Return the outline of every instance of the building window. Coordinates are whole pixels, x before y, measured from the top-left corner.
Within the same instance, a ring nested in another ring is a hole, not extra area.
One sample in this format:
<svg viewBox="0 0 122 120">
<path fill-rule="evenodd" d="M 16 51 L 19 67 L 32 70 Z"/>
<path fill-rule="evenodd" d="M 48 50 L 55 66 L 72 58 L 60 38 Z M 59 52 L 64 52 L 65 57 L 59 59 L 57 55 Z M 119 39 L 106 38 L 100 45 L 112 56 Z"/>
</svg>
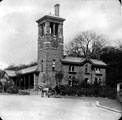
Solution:
<svg viewBox="0 0 122 120">
<path fill-rule="evenodd" d="M 95 68 L 95 72 L 98 74 L 101 73 L 100 68 Z"/>
<path fill-rule="evenodd" d="M 51 21 L 50 26 L 50 34 L 53 34 L 53 23 Z"/>
<path fill-rule="evenodd" d="M 98 80 L 99 79 L 95 78 L 94 85 L 98 85 Z"/>
<path fill-rule="evenodd" d="M 58 35 L 58 24 L 56 22 L 55 27 L 55 35 Z"/>
<path fill-rule="evenodd" d="M 69 76 L 68 84 L 71 88 L 72 84 L 72 78 L 73 77 Z"/>
<path fill-rule="evenodd" d="M 85 73 L 88 73 L 88 65 L 85 65 Z"/>
<path fill-rule="evenodd" d="M 69 70 L 70 72 L 74 72 L 74 66 L 69 66 Z"/>
<path fill-rule="evenodd" d="M 97 77 L 96 76 L 94 83 L 96 85 L 102 85 L 102 81 L 101 78 Z"/>
<path fill-rule="evenodd" d="M 42 24 L 41 27 L 41 35 L 42 37 L 45 33 L 45 24 Z"/>
<path fill-rule="evenodd" d="M 85 78 L 85 82 L 87 85 L 88 81 L 88 78 Z"/>
<path fill-rule="evenodd" d="M 99 85 L 101 85 L 101 79 L 99 77 Z"/>
<path fill-rule="evenodd" d="M 58 23 L 56 23 L 50 22 L 50 34 L 57 35 L 58 33 L 58 25 L 59 27 Z"/>
</svg>

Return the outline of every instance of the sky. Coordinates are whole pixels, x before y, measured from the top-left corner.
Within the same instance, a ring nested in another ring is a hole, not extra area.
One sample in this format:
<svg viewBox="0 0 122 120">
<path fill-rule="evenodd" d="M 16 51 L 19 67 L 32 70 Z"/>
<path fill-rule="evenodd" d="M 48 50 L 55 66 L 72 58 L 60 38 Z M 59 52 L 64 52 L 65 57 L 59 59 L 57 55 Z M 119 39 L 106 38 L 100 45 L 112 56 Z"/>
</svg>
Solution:
<svg viewBox="0 0 122 120">
<path fill-rule="evenodd" d="M 10 65 L 28 64 L 34 61 L 37 61 L 37 47 L 38 31 L 38 27 L 36 22 L 35 21 L 45 15 L 50 14 L 48 13 L 54 14 L 54 5 L 58 3 L 60 4 L 60 17 L 62 17 L 66 19 L 64 23 L 64 43 L 65 45 L 69 43 L 76 35 L 83 31 L 90 30 L 91 30 L 99 34 L 104 34 L 111 45 L 112 44 L 114 43 L 118 40 L 122 39 L 122 30 L 121 23 L 122 17 L 121 15 L 122 11 L 121 6 L 118 0 L 3 0 L 0 4 L 0 68 L 4 68 Z"/>
</svg>

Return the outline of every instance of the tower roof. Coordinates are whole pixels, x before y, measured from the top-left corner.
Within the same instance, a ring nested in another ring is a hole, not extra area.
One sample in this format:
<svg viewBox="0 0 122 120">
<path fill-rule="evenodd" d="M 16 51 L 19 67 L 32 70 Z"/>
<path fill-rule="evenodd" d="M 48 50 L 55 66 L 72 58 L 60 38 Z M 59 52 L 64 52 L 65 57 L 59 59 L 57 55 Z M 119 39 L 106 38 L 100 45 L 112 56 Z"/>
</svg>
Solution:
<svg viewBox="0 0 122 120">
<path fill-rule="evenodd" d="M 40 23 L 42 23 L 46 21 L 51 21 L 51 19 L 53 23 L 54 21 L 58 23 L 59 22 L 60 23 L 64 23 L 62 22 L 66 19 L 59 17 L 60 11 L 59 13 L 60 9 L 60 4 L 56 4 L 55 6 L 54 4 L 54 15 L 51 14 L 47 15 L 46 15 L 42 17 L 35 22 Z"/>
<path fill-rule="evenodd" d="M 58 23 L 58 21 L 63 22 L 65 19 L 58 16 L 52 15 L 46 15 L 42 17 L 35 22 L 39 23 L 40 21 L 47 20 L 57 20 Z"/>
</svg>

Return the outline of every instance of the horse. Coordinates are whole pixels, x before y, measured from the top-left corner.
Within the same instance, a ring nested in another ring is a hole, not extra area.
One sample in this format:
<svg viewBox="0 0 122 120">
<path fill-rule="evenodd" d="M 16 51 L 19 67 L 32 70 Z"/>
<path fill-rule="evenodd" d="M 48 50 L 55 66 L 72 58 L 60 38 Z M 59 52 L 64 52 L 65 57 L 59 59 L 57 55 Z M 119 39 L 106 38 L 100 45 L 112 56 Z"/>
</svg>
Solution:
<svg viewBox="0 0 122 120">
<path fill-rule="evenodd" d="M 44 97 L 45 95 L 49 97 L 48 98 L 52 95 L 55 95 L 56 93 L 55 89 L 51 88 L 52 87 L 42 86 L 38 86 L 38 87 L 41 92 L 41 97 Z"/>
<path fill-rule="evenodd" d="M 49 91 L 49 87 L 38 86 L 38 87 L 41 92 L 41 97 L 44 97 L 44 95 L 48 95 Z"/>
</svg>

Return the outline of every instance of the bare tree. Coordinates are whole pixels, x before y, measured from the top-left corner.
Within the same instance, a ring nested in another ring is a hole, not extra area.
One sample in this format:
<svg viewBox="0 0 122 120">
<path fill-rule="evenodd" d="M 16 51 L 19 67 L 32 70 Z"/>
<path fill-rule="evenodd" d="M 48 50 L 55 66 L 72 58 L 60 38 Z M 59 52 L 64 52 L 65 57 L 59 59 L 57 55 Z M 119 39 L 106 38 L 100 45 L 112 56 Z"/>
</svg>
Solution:
<svg viewBox="0 0 122 120">
<path fill-rule="evenodd" d="M 117 49 L 118 47 L 121 51 L 122 49 L 122 39 L 118 39 L 117 41 L 116 39 Z"/>
<path fill-rule="evenodd" d="M 74 38 L 69 44 L 69 45 L 66 46 L 65 51 L 67 55 L 72 56 L 78 56 L 76 57 L 82 56 L 86 57 L 89 56 L 93 58 L 98 58 L 101 50 L 105 45 L 106 43 L 106 41 L 103 35 L 98 35 L 94 32 L 88 31 L 84 31 L 86 32 L 83 32 Z"/>
</svg>

